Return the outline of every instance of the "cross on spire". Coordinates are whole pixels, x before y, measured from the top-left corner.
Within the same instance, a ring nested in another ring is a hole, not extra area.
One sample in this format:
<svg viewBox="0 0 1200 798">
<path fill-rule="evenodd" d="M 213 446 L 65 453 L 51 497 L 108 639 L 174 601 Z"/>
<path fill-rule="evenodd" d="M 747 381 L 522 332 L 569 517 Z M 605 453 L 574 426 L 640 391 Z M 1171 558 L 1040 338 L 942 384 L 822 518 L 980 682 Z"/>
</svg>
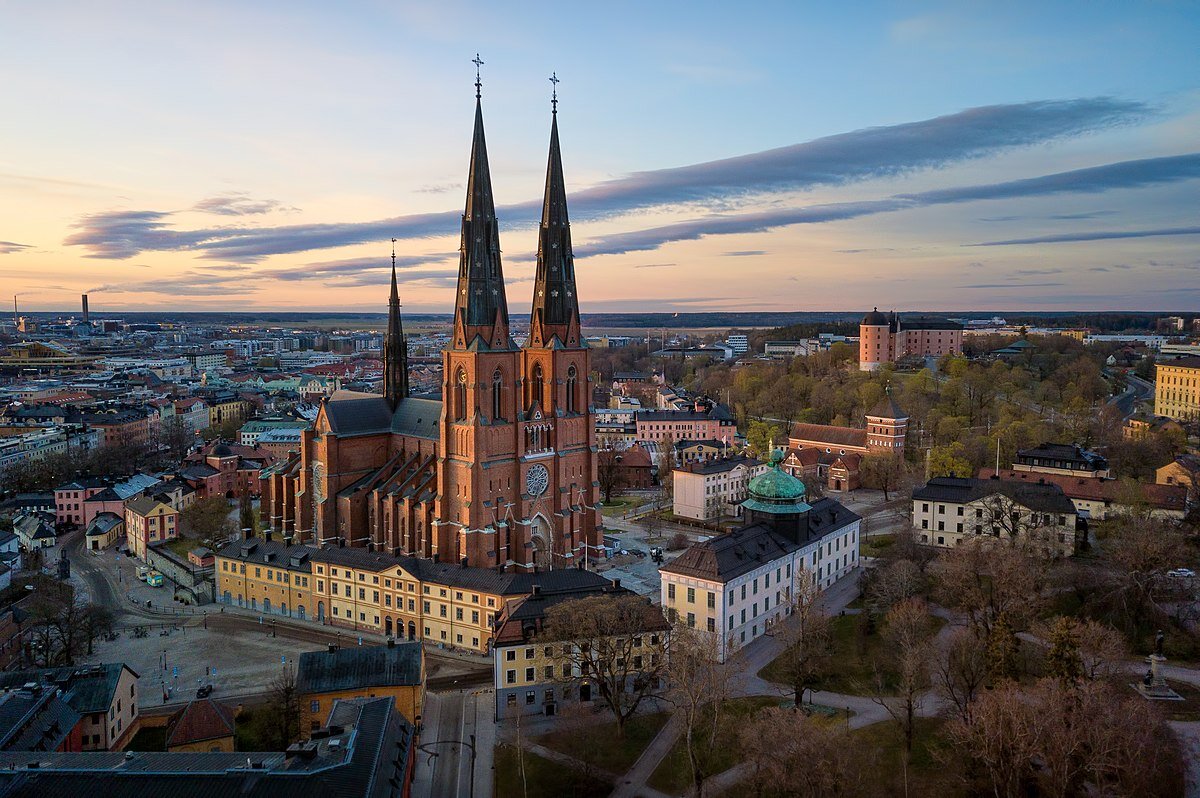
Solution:
<svg viewBox="0 0 1200 798">
<path fill-rule="evenodd" d="M 556 77 L 556 72 L 552 72 L 552 74 L 548 80 L 553 84 L 552 97 L 552 113 L 556 114 L 557 110 L 557 84 L 562 81 Z"/>
<path fill-rule="evenodd" d="M 479 54 L 477 53 L 475 57 L 472 61 L 476 66 L 476 70 L 477 72 L 475 85 L 476 89 L 476 96 L 479 100 L 481 96 L 481 87 L 480 68 L 485 62 L 481 59 Z"/>
<path fill-rule="evenodd" d="M 391 255 L 393 271 L 395 270 L 396 258 L 396 251 L 395 245 L 397 241 L 396 237 L 391 239 L 392 245 L 392 251 Z"/>
</svg>

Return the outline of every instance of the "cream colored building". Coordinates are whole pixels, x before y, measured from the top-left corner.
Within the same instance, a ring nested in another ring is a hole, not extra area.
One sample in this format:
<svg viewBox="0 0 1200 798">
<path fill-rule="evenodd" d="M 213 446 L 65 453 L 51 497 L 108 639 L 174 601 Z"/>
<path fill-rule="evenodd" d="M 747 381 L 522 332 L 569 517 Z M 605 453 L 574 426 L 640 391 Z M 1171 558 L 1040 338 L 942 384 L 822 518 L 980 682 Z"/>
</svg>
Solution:
<svg viewBox="0 0 1200 798">
<path fill-rule="evenodd" d="M 1180 421 L 1200 421 L 1200 357 L 1186 357 L 1176 360 L 1156 364 L 1155 397 L 1154 412 L 1156 416 L 1162 416 Z"/>
<path fill-rule="evenodd" d="M 765 463 L 749 457 L 738 456 L 732 458 L 703 461 L 672 470 L 673 486 L 674 514 L 703 521 L 712 521 L 728 515 L 741 516 L 741 504 L 747 497 L 748 485 L 753 478 L 765 472 L 768 467 Z"/>
</svg>

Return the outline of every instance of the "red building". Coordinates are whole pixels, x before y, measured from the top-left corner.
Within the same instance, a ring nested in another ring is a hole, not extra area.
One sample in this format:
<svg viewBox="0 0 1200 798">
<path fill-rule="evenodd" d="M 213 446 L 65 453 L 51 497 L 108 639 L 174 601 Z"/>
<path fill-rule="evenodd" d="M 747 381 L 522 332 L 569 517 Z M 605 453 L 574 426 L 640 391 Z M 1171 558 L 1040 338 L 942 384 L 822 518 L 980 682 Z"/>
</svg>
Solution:
<svg viewBox="0 0 1200 798">
<path fill-rule="evenodd" d="M 876 308 L 865 316 L 860 324 L 859 353 L 859 368 L 865 371 L 876 370 L 884 363 L 895 362 L 905 357 L 938 357 L 948 354 L 961 354 L 963 331 L 962 325 L 947 320 L 928 317 L 912 317 L 901 319 L 895 312 L 885 315 Z"/>
<path fill-rule="evenodd" d="M 442 355 L 442 400 L 410 397 L 407 342 L 402 329 L 394 271 L 384 352 L 384 395 L 340 391 L 322 404 L 313 429 L 304 432 L 299 454 L 263 473 L 263 508 L 271 527 L 289 541 L 366 546 L 395 555 L 413 555 L 478 566 L 529 570 L 571 566 L 588 552 L 593 557 L 599 553 L 594 441 L 588 379 L 590 354 L 581 337 L 573 257 L 556 118 L 552 124 L 548 170 L 539 239 L 529 336 L 522 348 L 512 341 L 481 109 L 477 103 L 451 342 Z"/>
<path fill-rule="evenodd" d="M 198 451 L 188 455 L 179 473 L 180 477 L 195 490 L 197 500 L 219 495 L 229 499 L 239 498 L 244 495 L 257 496 L 260 490 L 262 470 L 274 462 L 275 456 L 269 451 L 260 447 L 226 443 L 222 441 L 213 441 Z"/>
</svg>

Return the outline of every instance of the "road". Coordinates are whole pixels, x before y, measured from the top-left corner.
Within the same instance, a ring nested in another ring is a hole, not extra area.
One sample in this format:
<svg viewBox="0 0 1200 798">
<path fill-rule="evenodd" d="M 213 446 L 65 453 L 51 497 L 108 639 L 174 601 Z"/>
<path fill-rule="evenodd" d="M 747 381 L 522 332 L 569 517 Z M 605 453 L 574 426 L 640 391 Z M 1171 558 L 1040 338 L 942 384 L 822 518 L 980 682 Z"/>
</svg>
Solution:
<svg viewBox="0 0 1200 798">
<path fill-rule="evenodd" d="M 1152 401 L 1154 392 L 1153 384 L 1130 373 L 1127 377 L 1127 391 L 1110 399 L 1108 403 L 1118 407 L 1123 417 L 1127 418 L 1135 413 L 1140 403 Z"/>
<path fill-rule="evenodd" d="M 426 695 L 421 737 L 413 783 L 413 795 L 419 798 L 435 798 L 439 796 L 461 796 L 465 798 L 491 798 L 493 790 L 493 755 L 496 727 L 494 721 L 493 692 L 489 690 L 431 692 Z"/>
</svg>

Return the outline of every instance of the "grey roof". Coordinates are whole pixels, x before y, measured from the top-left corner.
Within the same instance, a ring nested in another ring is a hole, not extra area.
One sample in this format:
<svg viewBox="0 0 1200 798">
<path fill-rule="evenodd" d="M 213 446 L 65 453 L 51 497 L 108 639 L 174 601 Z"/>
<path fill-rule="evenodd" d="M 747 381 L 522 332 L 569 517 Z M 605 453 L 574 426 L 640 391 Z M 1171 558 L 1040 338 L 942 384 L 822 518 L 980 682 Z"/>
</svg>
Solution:
<svg viewBox="0 0 1200 798">
<path fill-rule="evenodd" d="M 1066 464 L 1079 465 L 1092 470 L 1103 470 L 1108 468 L 1107 460 L 1096 452 L 1085 449 L 1075 444 L 1048 443 L 1031 448 L 1019 450 L 1017 454 L 1018 460 L 1029 459 L 1052 460 Z"/>
<path fill-rule="evenodd" d="M 391 428 L 392 411 L 385 397 L 377 394 L 368 394 L 342 390 L 335 392 L 324 405 L 326 418 L 332 432 L 340 436 L 348 436 L 388 432 Z"/>
<path fill-rule="evenodd" d="M 51 689 L 32 691 L 17 690 L 0 696 L 0 749 L 7 751 L 54 751 L 69 735 L 82 716 Z"/>
<path fill-rule="evenodd" d="M 912 496 L 914 500 L 968 503 L 996 494 L 1004 495 L 1016 503 L 1031 510 L 1075 515 L 1076 511 L 1073 503 L 1065 494 L 1060 486 L 1049 483 L 1031 483 L 994 479 L 939 477 L 930 480 L 925 486 L 914 490 Z"/>
<path fill-rule="evenodd" d="M 281 541 L 258 538 L 229 542 L 216 553 L 220 556 L 248 563 L 267 564 L 293 571 L 311 572 L 310 557 L 317 551 L 311 547 L 300 545 L 289 546 Z"/>
<path fill-rule="evenodd" d="M 0 690 L 13 690 L 31 682 L 57 687 L 64 690 L 64 698 L 74 710 L 82 714 L 107 712 L 113 700 L 122 671 L 127 670 L 137 678 L 137 674 L 122 663 L 109 663 L 93 666 L 65 667 L 20 671 L 10 671 L 0 672 Z"/>
<path fill-rule="evenodd" d="M 322 693 L 355 690 L 372 687 L 416 686 L 422 684 L 422 642 L 412 641 L 376 646 L 355 646 L 323 651 L 304 652 L 300 656 L 297 669 L 297 690 L 302 694 Z"/>
<path fill-rule="evenodd" d="M 345 729 L 339 735 L 311 740 L 313 757 L 288 756 L 281 752 L 202 753 L 196 752 L 157 753 L 147 752 L 44 753 L 32 758 L 28 753 L 0 752 L 0 795 L 4 798 L 73 798 L 94 793 L 109 798 L 143 798 L 148 795 L 175 798 L 375 798 L 397 794 L 392 785 L 408 781 L 407 767 L 414 741 L 413 730 L 395 710 L 393 698 L 337 700 L 329 719 Z M 37 768 L 28 767 L 36 759 Z"/>
<path fill-rule="evenodd" d="M 123 522 L 122 518 L 114 513 L 106 512 L 97 513 L 89 524 L 86 530 L 86 535 L 105 535 L 115 527 Z"/>
<path fill-rule="evenodd" d="M 429 439 L 438 439 L 439 434 L 438 426 L 442 410 L 442 403 L 440 399 L 433 399 L 406 397 L 400 401 L 391 419 L 391 432 Z"/>
<path fill-rule="evenodd" d="M 754 458 L 739 455 L 734 457 L 713 459 L 694 463 L 682 469 L 687 472 L 706 475 L 730 471 L 740 466 L 751 468 L 758 465 L 762 462 Z"/>
</svg>

